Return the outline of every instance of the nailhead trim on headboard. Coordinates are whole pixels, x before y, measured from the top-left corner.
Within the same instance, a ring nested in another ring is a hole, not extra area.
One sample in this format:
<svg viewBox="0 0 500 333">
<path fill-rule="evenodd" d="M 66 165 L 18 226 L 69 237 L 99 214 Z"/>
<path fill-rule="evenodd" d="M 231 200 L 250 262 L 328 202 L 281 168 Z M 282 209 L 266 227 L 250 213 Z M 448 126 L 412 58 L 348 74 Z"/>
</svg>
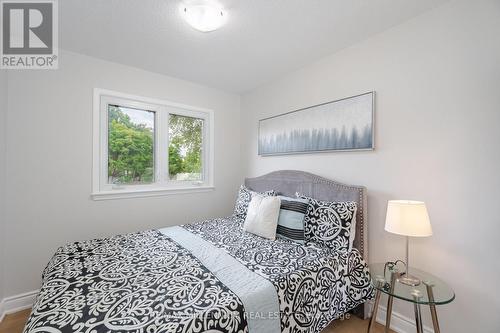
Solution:
<svg viewBox="0 0 500 333">
<path fill-rule="evenodd" d="M 245 183 L 248 187 L 257 191 L 263 191 L 273 189 L 279 192 L 284 188 L 291 183 L 296 183 L 298 188 L 308 183 L 315 184 L 324 184 L 332 187 L 334 191 L 346 191 L 350 192 L 349 196 L 358 198 L 358 207 L 357 222 L 355 241 L 356 246 L 365 260 L 368 260 L 367 245 L 367 239 L 366 210 L 366 189 L 361 186 L 348 185 L 324 178 L 307 172 L 292 170 L 280 170 L 258 177 L 245 179 Z M 313 193 L 303 193 L 301 194 L 313 196 Z M 292 195 L 290 192 L 288 195 Z"/>
</svg>

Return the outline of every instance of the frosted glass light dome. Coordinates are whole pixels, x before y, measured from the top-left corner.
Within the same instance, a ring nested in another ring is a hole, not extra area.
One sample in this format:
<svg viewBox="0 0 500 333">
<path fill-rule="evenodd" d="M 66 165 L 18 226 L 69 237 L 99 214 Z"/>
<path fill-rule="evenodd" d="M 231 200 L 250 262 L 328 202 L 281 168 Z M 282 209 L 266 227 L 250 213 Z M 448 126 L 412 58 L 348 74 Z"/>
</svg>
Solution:
<svg viewBox="0 0 500 333">
<path fill-rule="evenodd" d="M 197 30 L 204 32 L 208 32 L 213 31 L 219 28 L 226 22 L 227 18 L 227 14 L 222 7 L 214 4 L 198 4 L 194 5 L 186 5 L 182 6 L 182 10 L 184 18 L 188 24 Z"/>
</svg>

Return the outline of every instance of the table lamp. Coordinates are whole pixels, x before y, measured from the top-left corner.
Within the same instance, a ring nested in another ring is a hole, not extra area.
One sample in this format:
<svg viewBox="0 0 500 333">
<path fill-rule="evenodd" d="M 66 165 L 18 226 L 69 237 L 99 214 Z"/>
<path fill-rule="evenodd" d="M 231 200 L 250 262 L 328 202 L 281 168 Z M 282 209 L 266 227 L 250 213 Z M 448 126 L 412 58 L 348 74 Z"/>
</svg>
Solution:
<svg viewBox="0 0 500 333">
<path fill-rule="evenodd" d="M 425 202 L 405 200 L 390 200 L 388 202 L 385 226 L 386 231 L 396 234 L 406 236 L 406 271 L 399 280 L 401 283 L 412 286 L 417 286 L 422 282 L 416 277 L 409 274 L 409 237 L 424 237 L 432 235 L 432 230 Z"/>
</svg>

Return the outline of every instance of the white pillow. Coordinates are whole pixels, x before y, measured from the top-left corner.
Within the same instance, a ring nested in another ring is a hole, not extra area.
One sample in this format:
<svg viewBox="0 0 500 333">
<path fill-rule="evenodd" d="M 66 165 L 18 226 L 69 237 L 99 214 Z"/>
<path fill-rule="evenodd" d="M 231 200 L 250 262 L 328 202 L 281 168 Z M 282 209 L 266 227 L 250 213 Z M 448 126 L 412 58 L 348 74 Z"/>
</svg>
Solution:
<svg viewBox="0 0 500 333">
<path fill-rule="evenodd" d="M 281 202 L 279 198 L 270 196 L 254 195 L 249 204 L 246 218 L 243 227 L 244 231 L 255 234 L 262 237 L 273 240 L 276 238 L 276 232 Z"/>
</svg>

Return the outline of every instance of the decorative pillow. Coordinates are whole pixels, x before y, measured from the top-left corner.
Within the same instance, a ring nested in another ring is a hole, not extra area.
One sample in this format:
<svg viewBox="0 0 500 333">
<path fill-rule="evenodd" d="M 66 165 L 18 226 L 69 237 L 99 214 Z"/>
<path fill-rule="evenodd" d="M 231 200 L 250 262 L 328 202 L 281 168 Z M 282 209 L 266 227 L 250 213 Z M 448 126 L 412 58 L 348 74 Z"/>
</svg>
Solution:
<svg viewBox="0 0 500 333">
<path fill-rule="evenodd" d="M 276 196 L 276 192 L 273 190 L 267 191 L 263 193 L 256 192 L 249 189 L 244 185 L 241 185 L 239 189 L 238 196 L 235 204 L 234 215 L 242 218 L 246 217 L 248 206 L 254 194 L 260 194 L 266 196 Z"/>
<path fill-rule="evenodd" d="M 276 231 L 280 209 L 280 199 L 275 196 L 265 196 L 257 194 L 253 196 L 249 204 L 245 221 L 243 225 L 243 230 L 247 232 L 252 233 L 265 238 L 273 240 L 276 238 Z"/>
<path fill-rule="evenodd" d="M 299 243 L 304 244 L 304 220 L 308 207 L 308 199 L 301 199 L 279 196 L 281 202 L 277 230 L 277 237 L 293 241 Z"/>
<path fill-rule="evenodd" d="M 305 238 L 306 243 L 312 243 L 325 246 L 337 251 L 351 251 L 352 245 L 354 239 L 355 221 L 357 206 L 356 202 L 331 202 L 318 200 L 301 195 L 297 193 L 297 197 L 309 200 L 308 209 L 304 220 Z"/>
</svg>

